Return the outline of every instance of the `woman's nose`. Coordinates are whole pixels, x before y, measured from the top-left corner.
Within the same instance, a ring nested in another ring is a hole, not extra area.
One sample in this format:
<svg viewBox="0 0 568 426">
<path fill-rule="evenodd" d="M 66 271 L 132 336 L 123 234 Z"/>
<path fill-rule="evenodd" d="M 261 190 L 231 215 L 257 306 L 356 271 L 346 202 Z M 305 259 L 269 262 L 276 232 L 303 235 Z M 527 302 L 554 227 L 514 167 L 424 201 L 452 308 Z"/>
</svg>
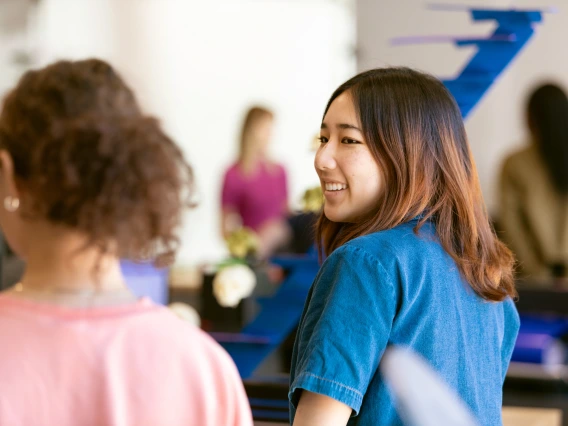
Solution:
<svg viewBox="0 0 568 426">
<path fill-rule="evenodd" d="M 337 166 L 336 159 L 336 150 L 334 145 L 330 140 L 326 144 L 322 144 L 318 150 L 315 157 L 314 164 L 316 171 L 333 170 Z"/>
</svg>

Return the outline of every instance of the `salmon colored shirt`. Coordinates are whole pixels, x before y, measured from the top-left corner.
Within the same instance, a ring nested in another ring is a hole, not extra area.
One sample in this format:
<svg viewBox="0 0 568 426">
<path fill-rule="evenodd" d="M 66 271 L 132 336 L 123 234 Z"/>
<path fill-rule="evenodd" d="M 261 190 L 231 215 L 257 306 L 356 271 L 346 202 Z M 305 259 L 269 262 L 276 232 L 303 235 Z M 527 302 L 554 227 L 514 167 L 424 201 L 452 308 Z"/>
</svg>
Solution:
<svg viewBox="0 0 568 426">
<path fill-rule="evenodd" d="M 108 425 L 119 426 L 252 426 L 251 411 L 237 370 L 229 355 L 202 331 L 179 319 L 166 308 L 144 299 L 130 305 L 88 309 L 68 308 L 29 301 L 2 294 L 0 298 L 0 425 L 13 426 L 104 426 Z"/>
</svg>

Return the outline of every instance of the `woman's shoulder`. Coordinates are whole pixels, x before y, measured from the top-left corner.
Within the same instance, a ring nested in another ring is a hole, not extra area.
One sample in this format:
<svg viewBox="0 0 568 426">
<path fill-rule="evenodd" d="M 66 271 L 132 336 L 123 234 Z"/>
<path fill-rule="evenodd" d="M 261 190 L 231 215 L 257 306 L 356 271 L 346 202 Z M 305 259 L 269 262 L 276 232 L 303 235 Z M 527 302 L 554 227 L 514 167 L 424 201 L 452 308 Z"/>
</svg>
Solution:
<svg viewBox="0 0 568 426">
<path fill-rule="evenodd" d="M 425 238 L 432 235 L 431 225 L 428 221 L 421 228 L 418 233 L 414 231 L 418 221 L 412 220 L 389 229 L 379 231 L 367 234 L 356 238 L 348 242 L 345 246 L 364 251 L 377 255 L 383 254 L 388 255 L 397 253 L 405 249 L 409 249 L 413 246 L 420 245 L 433 239 L 431 238 Z"/>
<path fill-rule="evenodd" d="M 532 144 L 524 148 L 514 152 L 507 156 L 502 166 L 501 173 L 501 180 L 504 182 L 508 181 L 515 182 L 522 187 L 529 185 L 531 188 L 535 186 L 540 187 L 544 182 L 548 182 L 548 175 L 544 164 L 536 147 Z"/>
<path fill-rule="evenodd" d="M 247 180 L 245 175 L 244 175 L 239 163 L 235 163 L 226 168 L 224 175 L 224 185 L 230 187 L 234 189 L 235 186 L 241 186 Z"/>
<path fill-rule="evenodd" d="M 415 233 L 416 219 L 390 229 L 379 231 L 358 237 L 348 242 L 334 251 L 329 257 L 341 258 L 362 256 L 368 259 L 370 265 L 380 265 L 380 268 L 387 271 L 400 266 L 426 262 L 431 257 L 440 255 L 441 247 L 432 225 L 428 222 L 421 227 L 419 231 Z"/>
<path fill-rule="evenodd" d="M 269 172 L 274 175 L 281 176 L 285 176 L 286 174 L 286 170 L 284 166 L 280 163 L 270 160 L 265 160 L 263 163 L 264 168 Z"/>
<path fill-rule="evenodd" d="M 336 249 L 326 260 L 330 263 L 335 263 L 339 261 L 346 261 L 350 263 L 356 263 L 362 266 L 366 266 L 373 269 L 384 263 L 389 263 L 389 260 L 396 256 L 395 252 L 395 248 L 393 244 L 394 240 L 391 233 L 387 231 L 379 231 L 355 238 Z"/>
<path fill-rule="evenodd" d="M 338 251 L 349 252 L 356 251 L 364 253 L 372 257 L 379 257 L 380 254 L 385 253 L 389 253 L 393 250 L 391 234 L 388 229 L 387 231 L 381 231 L 375 232 L 358 237 L 351 240 L 336 250 Z"/>
<path fill-rule="evenodd" d="M 128 332 L 123 335 L 128 336 L 134 341 L 138 340 L 151 341 L 157 346 L 162 346 L 171 348 L 180 355 L 189 359 L 197 358 L 209 359 L 211 363 L 225 365 L 230 362 L 230 357 L 214 339 L 208 334 L 195 325 L 187 321 L 180 318 L 169 309 L 162 306 L 158 306 L 153 313 L 153 315 L 141 316 L 139 320 L 131 323 Z M 200 348 L 197 352 L 195 348 Z"/>
<path fill-rule="evenodd" d="M 507 155 L 503 163 L 503 169 L 506 170 L 523 168 L 527 166 L 528 164 L 538 162 L 539 160 L 539 156 L 537 151 L 534 145 L 530 144 Z"/>
<path fill-rule="evenodd" d="M 234 162 L 236 163 L 233 163 L 226 168 L 225 173 L 226 176 L 231 176 L 240 175 L 241 173 L 240 167 L 238 162 Z"/>
<path fill-rule="evenodd" d="M 286 174 L 286 170 L 283 164 L 277 163 L 273 163 L 276 168 L 280 173 L 285 174 Z"/>
</svg>

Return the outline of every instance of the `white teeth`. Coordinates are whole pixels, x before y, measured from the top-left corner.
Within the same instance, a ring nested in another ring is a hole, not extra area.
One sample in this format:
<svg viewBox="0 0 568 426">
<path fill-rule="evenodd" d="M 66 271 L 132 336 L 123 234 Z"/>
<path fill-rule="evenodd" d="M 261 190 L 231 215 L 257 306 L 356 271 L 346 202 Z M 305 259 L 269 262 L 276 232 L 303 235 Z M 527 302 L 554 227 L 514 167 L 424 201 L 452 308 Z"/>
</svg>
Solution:
<svg viewBox="0 0 568 426">
<path fill-rule="evenodd" d="M 343 184 L 335 183 L 326 183 L 325 185 L 325 189 L 328 191 L 337 191 L 342 190 L 347 188 L 347 185 Z"/>
</svg>

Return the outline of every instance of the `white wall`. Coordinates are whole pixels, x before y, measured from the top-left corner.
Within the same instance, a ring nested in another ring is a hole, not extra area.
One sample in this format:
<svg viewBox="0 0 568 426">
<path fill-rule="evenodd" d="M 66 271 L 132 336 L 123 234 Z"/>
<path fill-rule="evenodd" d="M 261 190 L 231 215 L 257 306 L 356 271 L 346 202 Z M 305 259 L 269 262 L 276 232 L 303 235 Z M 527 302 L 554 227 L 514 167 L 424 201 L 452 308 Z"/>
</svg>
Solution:
<svg viewBox="0 0 568 426">
<path fill-rule="evenodd" d="M 0 64 L 3 64 L 0 68 L 0 98 L 12 87 L 22 71 L 21 67 L 14 62 L 14 55 L 26 44 L 24 43 L 25 39 L 23 34 L 11 34 L 9 35 L 3 35 L 0 39 Z"/>
<path fill-rule="evenodd" d="M 195 170 L 200 197 L 200 206 L 189 214 L 182 234 L 184 243 L 178 261 L 184 264 L 207 260 L 216 261 L 226 252 L 219 235 L 219 197 L 223 169 L 232 162 L 236 154 L 237 136 L 245 109 L 253 103 L 259 102 L 272 108 L 277 115 L 272 155 L 289 169 L 291 204 L 296 206 L 304 189 L 317 184 L 310 144 L 317 131 L 326 101 L 336 87 L 355 72 L 355 18 L 348 1 L 314 0 L 295 1 L 273 0 L 42 0 L 41 25 L 43 34 L 42 63 L 63 57 L 98 56 L 110 60 L 121 70 L 137 91 L 144 106 L 162 119 L 166 128 L 184 149 Z"/>
<path fill-rule="evenodd" d="M 2 0 L 0 3 L 0 99 L 15 83 L 21 74 L 29 64 L 27 60 L 33 55 L 35 47 L 35 36 L 36 32 L 35 23 L 35 8 L 30 0 Z"/>
<path fill-rule="evenodd" d="M 568 38 L 568 6 L 563 2 L 552 2 L 545 0 L 492 0 L 452 0 L 445 3 L 492 7 L 512 7 L 521 8 L 559 6 L 558 14 L 544 14 L 544 22 L 537 25 L 535 35 L 496 82 L 467 119 L 466 124 L 470 143 L 477 163 L 483 192 L 490 212 L 496 213 L 497 180 L 500 164 L 506 154 L 522 145 L 526 139 L 525 125 L 523 120 L 525 99 L 530 88 L 542 79 L 553 79 L 568 88 L 568 57 L 565 53 L 565 43 Z M 357 0 L 357 36 L 359 52 L 358 68 L 362 70 L 382 66 L 404 65 L 418 68 L 440 77 L 451 77 L 460 71 L 476 47 L 458 48 L 451 44 L 425 44 L 410 46 L 393 46 L 388 42 L 392 37 L 415 35 L 488 35 L 495 25 L 491 23 L 473 23 L 468 12 L 445 12 L 428 10 L 426 6 L 429 2 L 418 0 Z"/>
</svg>

